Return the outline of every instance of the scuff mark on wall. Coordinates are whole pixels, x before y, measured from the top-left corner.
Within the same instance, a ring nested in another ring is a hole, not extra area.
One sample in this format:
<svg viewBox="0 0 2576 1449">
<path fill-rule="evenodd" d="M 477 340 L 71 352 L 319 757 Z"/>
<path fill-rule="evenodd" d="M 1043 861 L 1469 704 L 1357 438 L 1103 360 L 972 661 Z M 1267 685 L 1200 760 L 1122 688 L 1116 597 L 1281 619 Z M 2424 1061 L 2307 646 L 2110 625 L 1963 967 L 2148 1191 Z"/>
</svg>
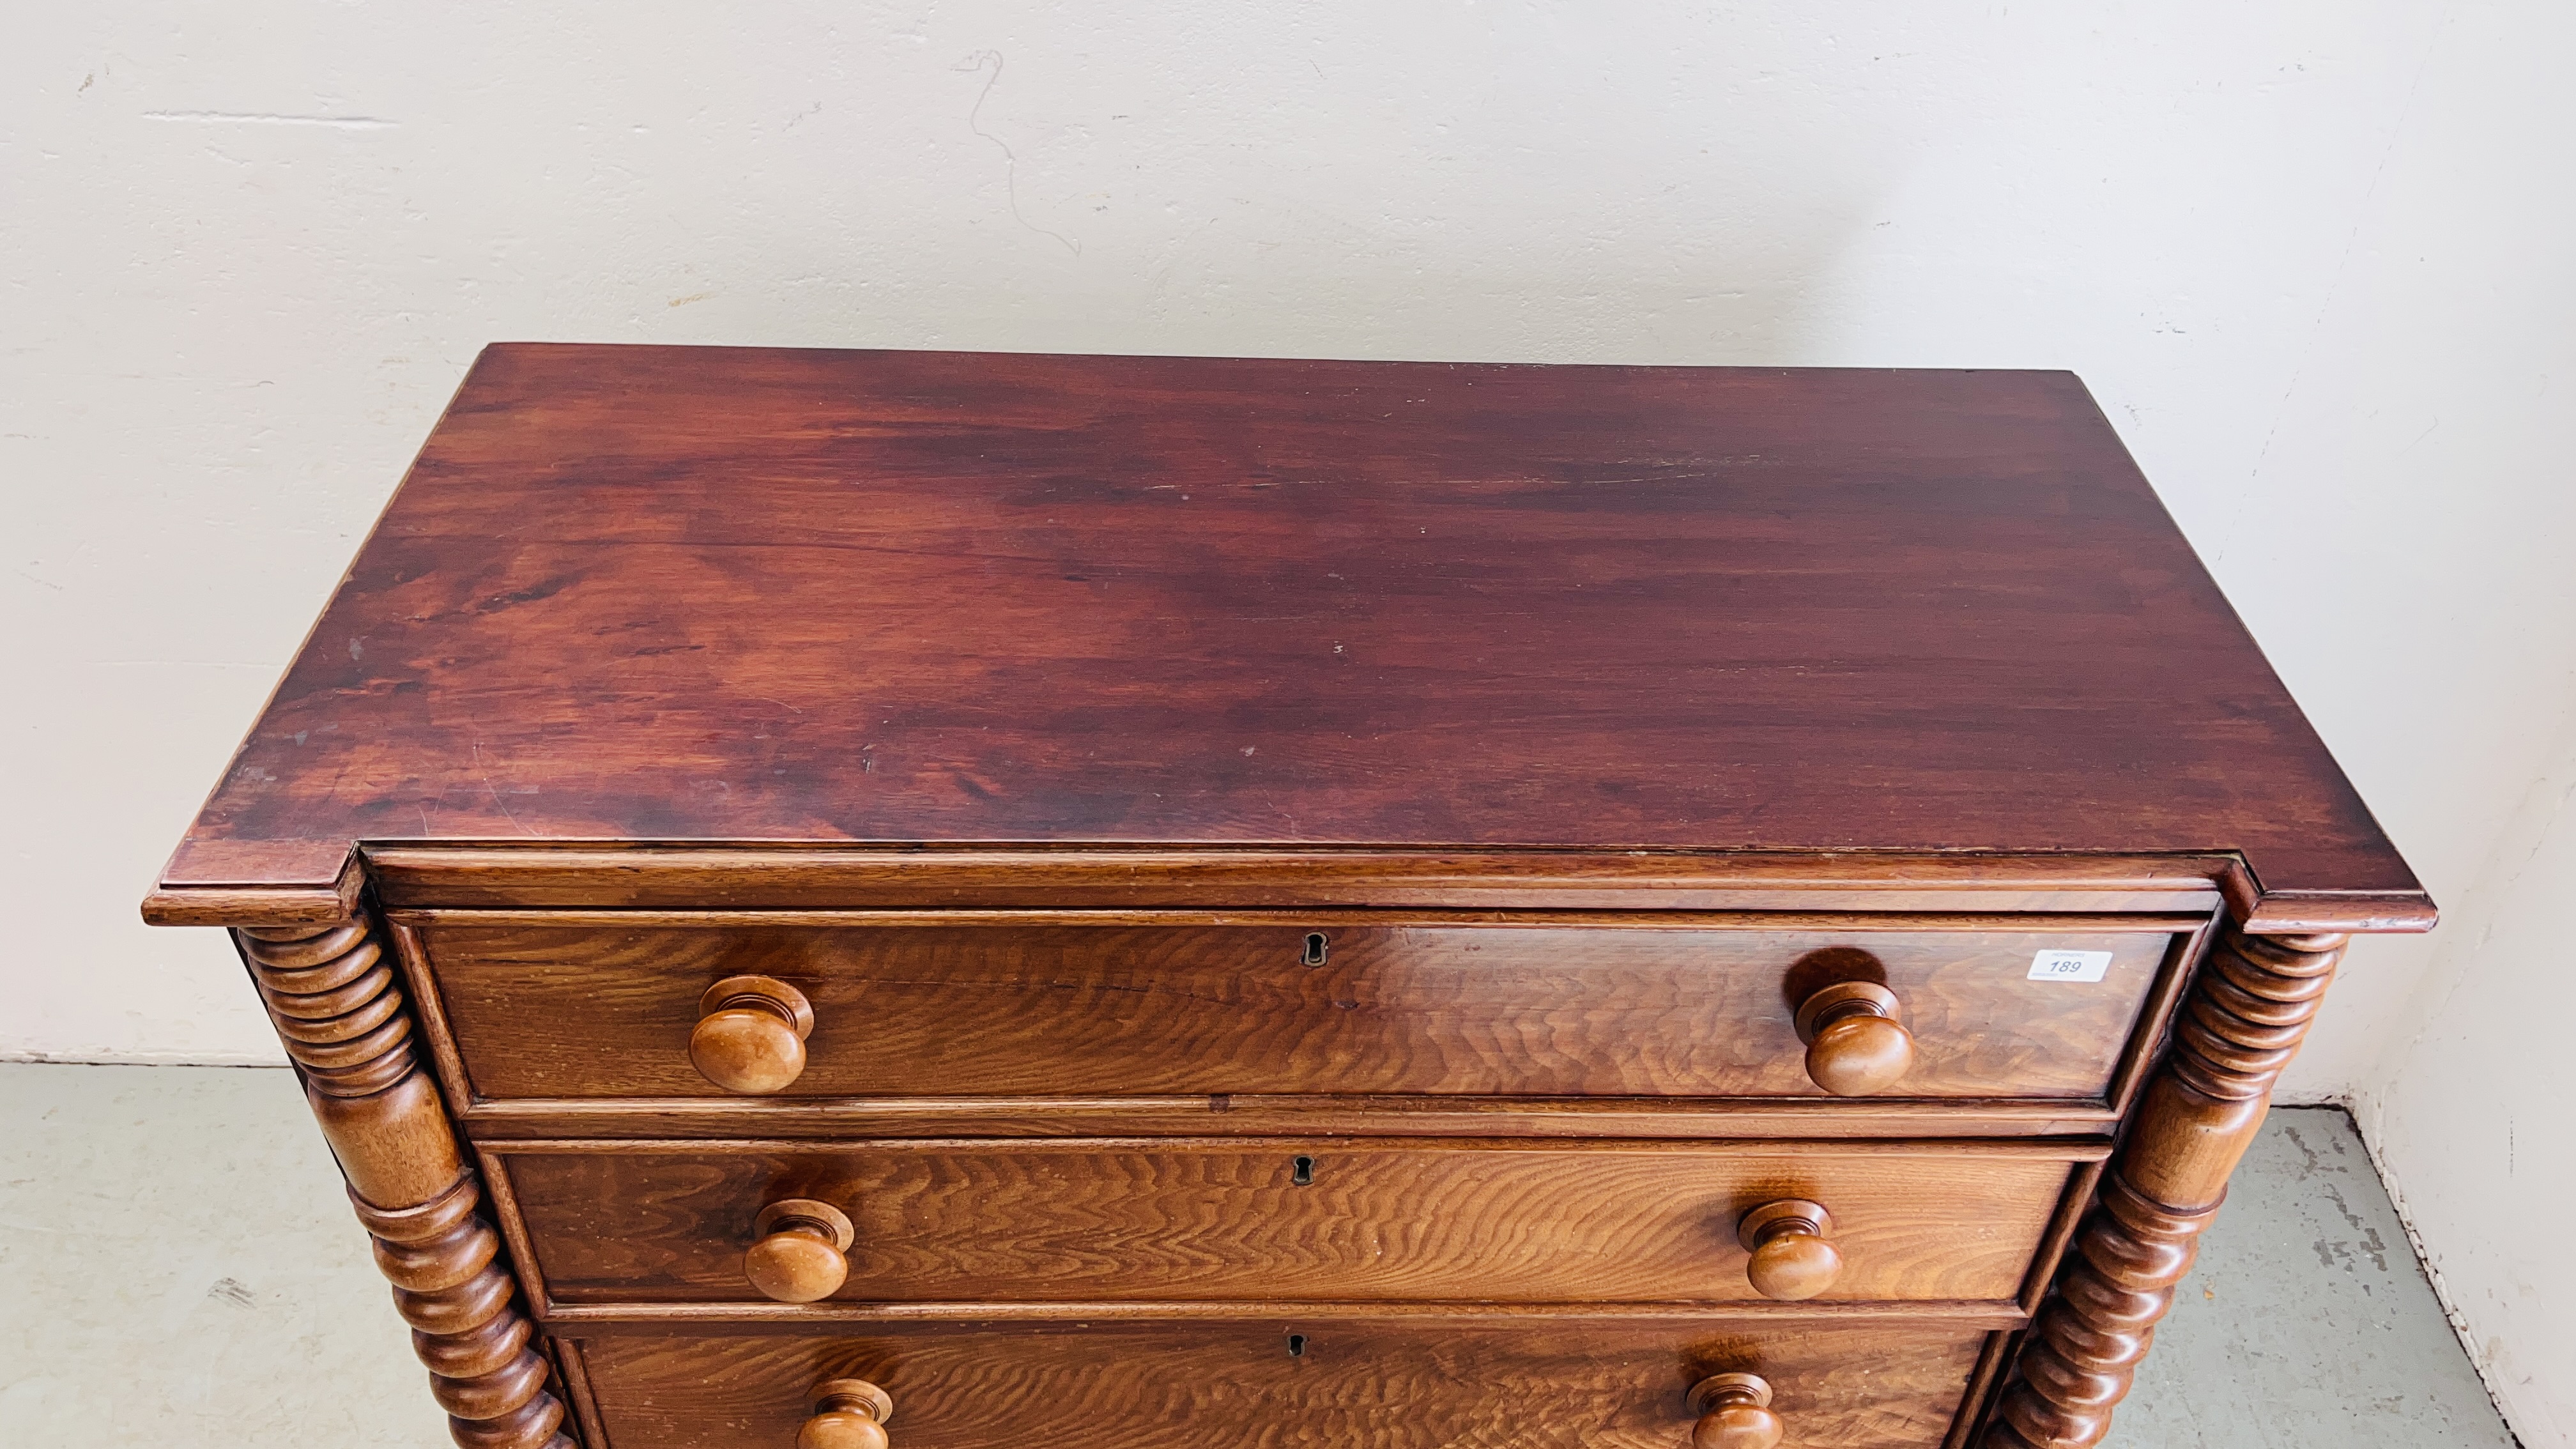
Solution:
<svg viewBox="0 0 2576 1449">
<path fill-rule="evenodd" d="M 1031 222 L 1022 210 L 1016 189 L 1016 153 L 1002 138 L 982 128 L 979 120 L 981 108 L 1000 78 L 1004 64 L 1004 56 L 999 50 L 980 50 L 972 53 L 952 69 L 980 73 L 990 69 L 968 115 L 968 127 L 975 135 L 991 142 L 1002 151 L 1006 167 L 1006 190 L 1009 208 L 1013 217 L 1029 230 L 1056 240 L 1077 258 L 1081 255 L 1082 246 L 1070 237 Z"/>
<path fill-rule="evenodd" d="M 321 127 L 353 131 L 389 129 L 399 126 L 400 122 L 379 117 L 300 115 L 265 113 L 232 113 L 209 111 L 146 111 L 141 118 L 148 120 L 204 124 L 241 124 Z"/>
</svg>

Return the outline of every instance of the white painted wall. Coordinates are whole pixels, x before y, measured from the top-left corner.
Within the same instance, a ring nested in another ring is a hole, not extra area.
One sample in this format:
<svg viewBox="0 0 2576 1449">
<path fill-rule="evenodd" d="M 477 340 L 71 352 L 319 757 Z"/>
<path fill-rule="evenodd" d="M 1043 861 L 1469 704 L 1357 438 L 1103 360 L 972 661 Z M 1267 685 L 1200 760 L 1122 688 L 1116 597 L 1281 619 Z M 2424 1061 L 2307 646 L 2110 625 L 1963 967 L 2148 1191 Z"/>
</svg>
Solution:
<svg viewBox="0 0 2576 1449">
<path fill-rule="evenodd" d="M 219 938 L 141 928 L 133 905 L 477 346 L 496 337 L 1590 361 L 2062 366 L 2084 373 L 2292 687 L 2439 898 L 2465 901 L 2576 717 L 2576 502 L 2558 429 L 2576 372 L 2576 93 L 2557 72 L 2576 47 L 2576 9 L 2555 0 L 2170 0 L 2157 4 L 1189 4 L 521 4 L 505 8 L 249 0 L 20 7 L 0 48 L 0 487 L 7 491 L 4 908 L 16 949 L 0 965 L 0 1052 L 134 1060 L 273 1060 L 273 1045 Z M 2384 1121 L 2443 1068 L 2408 1038 L 2436 938 L 2362 942 L 2288 1091 L 2308 1101 L 2372 1087 L 2382 1059 L 2407 1061 Z"/>
<path fill-rule="evenodd" d="M 2355 1109 L 2471 1353 L 2528 1447 L 2576 1445 L 2576 1257 L 2564 1250 L 2576 1192 L 2576 1129 L 2568 1117 L 2576 1096 L 2576 1057 L 2566 1031 L 2576 1016 L 2576 951 L 2570 948 L 2570 911 L 2576 911 L 2576 731 L 2570 731 L 2556 765 L 2531 787 L 2471 891 L 2450 911 L 2437 958 L 2407 1012 L 2412 1030 L 2394 1045 L 2379 1082 L 2360 1093 Z"/>
</svg>

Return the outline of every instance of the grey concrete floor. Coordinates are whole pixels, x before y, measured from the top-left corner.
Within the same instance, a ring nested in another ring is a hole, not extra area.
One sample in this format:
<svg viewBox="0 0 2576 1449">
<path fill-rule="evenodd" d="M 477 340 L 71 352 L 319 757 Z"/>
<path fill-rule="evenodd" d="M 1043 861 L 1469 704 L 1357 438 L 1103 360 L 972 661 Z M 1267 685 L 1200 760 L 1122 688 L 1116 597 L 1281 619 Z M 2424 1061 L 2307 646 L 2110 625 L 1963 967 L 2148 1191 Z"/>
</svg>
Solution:
<svg viewBox="0 0 2576 1449">
<path fill-rule="evenodd" d="M 330 1444 L 356 1449 L 439 1449 L 449 1441 L 293 1079 L 282 1070 L 0 1065 L 0 1443 L 9 1449 Z M 2347 1117 L 2311 1108 L 2274 1113 L 2107 1443 L 2117 1449 L 2508 1449 L 2512 1444 L 2443 1318 Z"/>
</svg>

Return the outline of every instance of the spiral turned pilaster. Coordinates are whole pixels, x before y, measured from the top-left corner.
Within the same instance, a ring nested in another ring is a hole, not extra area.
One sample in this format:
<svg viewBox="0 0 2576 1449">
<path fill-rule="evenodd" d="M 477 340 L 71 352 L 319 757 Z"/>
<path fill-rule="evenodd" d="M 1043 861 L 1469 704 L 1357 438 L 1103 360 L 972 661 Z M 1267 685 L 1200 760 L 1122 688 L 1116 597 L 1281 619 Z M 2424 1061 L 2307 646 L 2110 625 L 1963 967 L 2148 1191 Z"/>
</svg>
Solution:
<svg viewBox="0 0 2576 1449">
<path fill-rule="evenodd" d="M 2255 937 L 2232 929 L 2221 938 L 2178 1018 L 2171 1050 L 2148 1087 L 2126 1141 L 2103 1179 L 2098 1203 L 2079 1231 L 2055 1288 L 2025 1338 L 2016 1372 L 1984 1434 L 1983 1449 L 2087 1449 L 2103 1438 L 2178 1284 L 2195 1261 L 2198 1238 L 2220 1209 L 2227 1180 L 2264 1118 L 2271 1090 L 2300 1044 L 2339 959 L 2346 938 L 2334 935 Z"/>
<path fill-rule="evenodd" d="M 450 1413 L 450 1434 L 463 1449 L 574 1449 L 561 1403 L 547 1390 L 548 1366 L 530 1345 L 534 1327 L 517 1306 L 515 1287 L 495 1227 L 477 1212 L 483 1197 L 432 1083 L 413 1053 L 413 1019 L 380 940 L 364 919 L 334 928 L 247 929 L 236 933 L 245 960 L 349 1184 L 350 1197 L 431 1379 L 433 1397 Z"/>
</svg>

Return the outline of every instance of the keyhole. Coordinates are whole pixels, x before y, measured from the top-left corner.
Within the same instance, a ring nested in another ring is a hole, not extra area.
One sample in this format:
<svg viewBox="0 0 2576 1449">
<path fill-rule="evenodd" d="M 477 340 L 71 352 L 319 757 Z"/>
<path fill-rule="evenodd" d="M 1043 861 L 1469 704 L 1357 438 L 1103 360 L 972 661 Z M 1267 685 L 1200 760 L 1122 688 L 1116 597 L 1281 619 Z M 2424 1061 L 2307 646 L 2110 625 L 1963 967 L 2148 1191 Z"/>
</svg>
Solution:
<svg viewBox="0 0 2576 1449">
<path fill-rule="evenodd" d="M 1299 1186 L 1311 1185 L 1313 1178 L 1314 1159 L 1307 1156 L 1298 1156 L 1292 1159 L 1292 1184 Z"/>
<path fill-rule="evenodd" d="M 1328 939 L 1324 932 L 1306 934 L 1300 963 L 1309 967 L 1317 967 L 1326 964 L 1329 946 Z"/>
<path fill-rule="evenodd" d="M 1307 1340 L 1305 1336 L 1300 1334 L 1290 1334 L 1287 1338 L 1288 1353 L 1293 1357 L 1302 1357 L 1305 1352 Z"/>
</svg>

